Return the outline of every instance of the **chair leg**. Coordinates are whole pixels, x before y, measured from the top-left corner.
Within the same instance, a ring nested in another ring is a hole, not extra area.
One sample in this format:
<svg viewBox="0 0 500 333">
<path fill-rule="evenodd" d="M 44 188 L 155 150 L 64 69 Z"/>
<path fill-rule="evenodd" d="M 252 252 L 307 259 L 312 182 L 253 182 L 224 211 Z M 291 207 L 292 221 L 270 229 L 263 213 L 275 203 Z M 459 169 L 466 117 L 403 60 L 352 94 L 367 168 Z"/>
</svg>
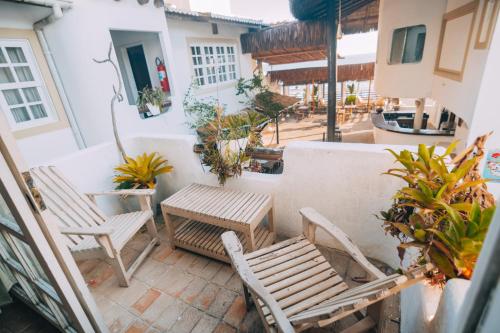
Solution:
<svg viewBox="0 0 500 333">
<path fill-rule="evenodd" d="M 128 279 L 126 270 L 120 255 L 116 253 L 115 258 L 111 259 L 111 263 L 117 276 L 119 284 L 122 287 L 128 287 L 129 285 L 129 279 Z"/>
<path fill-rule="evenodd" d="M 244 301 L 245 299 L 246 310 L 249 311 L 251 310 L 252 299 L 248 289 L 245 285 L 243 285 Z"/>
<path fill-rule="evenodd" d="M 146 222 L 146 227 L 149 234 L 153 239 L 157 239 L 156 244 L 154 245 L 158 246 L 160 243 L 156 226 L 154 219 L 153 217 Z"/>
</svg>

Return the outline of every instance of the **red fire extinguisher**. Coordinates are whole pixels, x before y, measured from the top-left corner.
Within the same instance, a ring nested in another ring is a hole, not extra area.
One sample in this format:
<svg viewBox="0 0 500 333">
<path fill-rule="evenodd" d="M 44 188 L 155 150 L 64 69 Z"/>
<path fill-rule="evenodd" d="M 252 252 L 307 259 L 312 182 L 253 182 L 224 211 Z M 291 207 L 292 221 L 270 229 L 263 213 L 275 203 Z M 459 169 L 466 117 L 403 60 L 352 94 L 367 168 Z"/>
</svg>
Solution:
<svg viewBox="0 0 500 333">
<path fill-rule="evenodd" d="M 169 92 L 170 90 L 169 82 L 167 77 L 166 68 L 164 64 L 161 60 L 161 59 L 157 57 L 155 61 L 155 62 L 157 66 L 157 70 L 160 83 L 163 91 L 165 92 Z"/>
</svg>

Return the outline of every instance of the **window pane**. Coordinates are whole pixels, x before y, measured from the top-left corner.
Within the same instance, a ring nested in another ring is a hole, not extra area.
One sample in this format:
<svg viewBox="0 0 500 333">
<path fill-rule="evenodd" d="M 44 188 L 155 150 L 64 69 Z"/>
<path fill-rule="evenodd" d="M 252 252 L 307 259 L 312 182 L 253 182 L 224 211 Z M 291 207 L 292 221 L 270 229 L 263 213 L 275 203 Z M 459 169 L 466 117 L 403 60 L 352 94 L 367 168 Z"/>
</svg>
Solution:
<svg viewBox="0 0 500 333">
<path fill-rule="evenodd" d="M 5 63 L 7 62 L 2 50 L 1 48 L 0 50 L 0 63 Z"/>
<path fill-rule="evenodd" d="M 4 90 L 3 93 L 8 105 L 16 105 L 24 103 L 20 93 L 18 89 L 7 89 L 9 90 Z"/>
<path fill-rule="evenodd" d="M 0 68 L 0 84 L 3 83 L 11 83 L 15 81 L 11 70 L 7 67 L 4 67 Z"/>
<path fill-rule="evenodd" d="M 1 223 L 11 228 L 11 229 L 15 229 L 17 232 L 21 232 L 16 221 L 3 197 L 0 194 L 0 223 Z"/>
<path fill-rule="evenodd" d="M 394 30 L 393 34 L 391 50 L 390 59 L 390 64 L 396 64 L 401 63 L 404 47 L 405 38 L 406 34 L 406 28 L 402 28 Z"/>
<path fill-rule="evenodd" d="M 405 43 L 405 47 L 403 57 L 403 63 L 413 63 L 421 61 L 423 54 L 424 47 L 426 34 L 426 28 L 422 25 L 407 28 L 407 31 Z"/>
<path fill-rule="evenodd" d="M 20 67 L 15 67 L 15 70 L 18 77 L 19 81 L 24 82 L 29 81 L 33 81 L 34 79 L 31 71 L 29 67 L 27 66 L 24 66 Z"/>
<path fill-rule="evenodd" d="M 6 47 L 6 50 L 10 60 L 13 63 L 26 63 L 26 59 L 23 51 L 21 47 Z"/>
<path fill-rule="evenodd" d="M 42 104 L 37 104 L 35 105 L 31 105 L 30 108 L 34 118 L 36 119 L 45 118 L 47 117 L 47 114 Z"/>
<path fill-rule="evenodd" d="M 38 89 L 35 87 L 32 87 L 28 88 L 24 88 L 23 91 L 25 97 L 28 103 L 29 102 L 36 102 L 41 101 L 40 94 L 39 96 Z"/>
<path fill-rule="evenodd" d="M 24 122 L 30 120 L 30 117 L 26 108 L 27 107 L 19 107 L 15 108 L 11 108 L 12 113 L 17 124 L 18 123 Z"/>
<path fill-rule="evenodd" d="M 24 258 L 27 259 L 32 269 L 32 273 L 38 278 L 40 278 L 46 282 L 46 283 L 50 283 L 44 271 L 35 255 L 29 245 L 23 241 L 13 236 L 12 238 L 20 252 L 22 253 Z"/>
</svg>

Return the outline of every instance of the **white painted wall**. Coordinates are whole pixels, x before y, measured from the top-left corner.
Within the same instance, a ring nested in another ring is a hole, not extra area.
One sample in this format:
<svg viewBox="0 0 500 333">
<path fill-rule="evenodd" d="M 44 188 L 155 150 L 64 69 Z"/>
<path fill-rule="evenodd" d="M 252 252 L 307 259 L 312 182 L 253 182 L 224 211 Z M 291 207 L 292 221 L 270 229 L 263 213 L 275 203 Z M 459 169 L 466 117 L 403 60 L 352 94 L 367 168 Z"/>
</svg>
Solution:
<svg viewBox="0 0 500 333">
<path fill-rule="evenodd" d="M 22 154 L 29 166 L 39 164 L 70 153 L 75 152 L 78 148 L 70 127 L 58 130 L 39 134 L 25 138 L 16 140 Z M 0 29 L 16 29 L 33 30 L 33 23 L 46 17 L 52 13 L 52 9 L 44 7 L 0 1 Z M 0 121 L 8 122 L 0 108 L 1 117 Z"/>
<path fill-rule="evenodd" d="M 166 114 L 146 119 L 140 119 L 136 105 L 129 105 L 127 98 L 116 107 L 117 120 L 119 132 L 124 136 L 140 133 L 173 133 L 184 134 L 190 132 L 185 124 L 186 120 L 182 106 L 184 95 L 191 82 L 191 58 L 187 50 L 186 38 L 232 38 L 239 48 L 239 35 L 247 30 L 234 25 L 219 24 L 219 35 L 212 36 L 210 24 L 181 21 L 166 20 L 163 8 L 157 8 L 151 3 L 141 6 L 135 0 L 113 1 L 87 0 L 75 0 L 72 9 L 66 12 L 64 17 L 46 28 L 47 37 L 79 124 L 87 143 L 93 145 L 112 140 L 111 118 L 109 104 L 112 94 L 112 84 L 117 84 L 113 69 L 108 65 L 99 65 L 93 62 L 92 58 L 102 59 L 106 55 L 111 39 L 110 30 L 119 30 L 157 33 L 165 60 L 171 86 L 173 107 Z M 227 104 L 230 111 L 242 108 L 234 95 L 234 84 L 223 88 L 203 91 L 202 95 L 220 96 L 221 103 Z M 240 56 L 240 75 L 250 76 L 253 62 L 249 56 Z M 111 55 L 116 60 L 116 52 Z"/>
<path fill-rule="evenodd" d="M 484 0 L 480 2 L 473 28 L 471 44 L 470 42 L 466 64 L 462 81 L 457 81 L 435 75 L 432 84 L 432 97 L 448 108 L 452 112 L 463 119 L 469 127 L 473 119 L 474 112 L 476 111 L 476 103 L 485 66 L 488 50 L 481 49 L 474 49 L 474 45 L 479 24 L 480 11 Z M 447 13 L 469 2 L 461 0 L 448 0 L 446 10 Z M 457 36 L 458 39 L 464 39 L 468 36 Z"/>
<path fill-rule="evenodd" d="M 21 139 L 17 139 L 17 143 L 22 154 L 22 155 L 29 166 L 42 164 L 59 157 L 78 151 L 78 147 L 75 141 L 71 128 L 66 128 L 37 135 Z"/>
<path fill-rule="evenodd" d="M 496 129 L 499 125 L 491 120 L 496 118 L 496 111 L 491 102 L 495 89 L 499 64 L 500 48 L 498 23 L 489 49 L 473 49 L 479 24 L 482 7 L 485 0 L 480 0 L 473 26 L 472 39 L 470 43 L 462 81 L 453 80 L 434 74 L 434 69 L 439 36 L 441 29 L 442 15 L 468 3 L 468 0 L 440 0 L 436 1 L 428 0 L 423 1 L 403 0 L 382 0 L 380 7 L 379 36 L 375 74 L 375 88 L 378 93 L 384 96 L 399 97 L 430 97 L 436 101 L 440 107 L 445 107 L 465 121 L 463 127 L 457 129 L 455 137 L 461 141 L 463 146 L 472 141 L 477 136 Z M 393 31 L 397 28 L 417 24 L 426 24 L 427 32 L 422 63 L 414 64 L 387 65 L 387 61 L 390 53 Z M 496 134 L 490 141 L 490 146 L 499 146 L 500 139 Z M 448 38 L 457 42 L 465 40 L 467 36 L 458 35 Z M 443 53 L 451 55 L 456 53 L 455 47 L 451 46 Z"/>
<path fill-rule="evenodd" d="M 493 35 L 487 57 L 482 80 L 478 87 L 479 92 L 476 103 L 474 107 L 475 111 L 471 122 L 467 140 L 470 145 L 477 137 L 493 130 L 494 132 L 487 143 L 487 147 L 492 148 L 500 148 L 500 123 L 499 119 L 500 115 L 500 111 L 494 102 L 498 92 L 498 73 L 500 73 L 500 20 L 497 20 L 496 28 Z"/>
<path fill-rule="evenodd" d="M 433 136 L 421 135 L 405 134 L 389 131 L 375 127 L 373 128 L 374 134 L 374 139 L 375 143 L 379 144 L 390 145 L 396 143 L 403 143 L 409 145 L 415 145 L 422 144 L 431 145 L 438 144 L 436 145 L 446 146 L 455 139 L 454 137 L 444 136 Z"/>
<path fill-rule="evenodd" d="M 224 42 L 230 42 L 235 44 L 237 48 L 239 67 L 239 77 L 250 78 L 256 65 L 250 54 L 242 54 L 239 38 L 241 34 L 246 33 L 248 29 L 234 25 L 222 24 L 218 24 L 218 35 L 212 34 L 212 28 L 210 23 L 188 21 L 169 18 L 167 21 L 171 42 L 175 47 L 172 64 L 175 66 L 175 70 L 182 79 L 178 81 L 177 92 L 182 99 L 191 84 L 193 75 L 191 52 L 189 48 L 190 43 L 195 40 L 202 42 L 217 42 L 217 40 Z M 200 98 L 204 98 L 212 96 L 218 99 L 222 105 L 225 105 L 228 113 L 233 113 L 241 110 L 244 106 L 240 101 L 245 100 L 240 96 L 235 96 L 236 81 L 207 87 L 200 87 L 196 92 L 196 96 Z"/>
<path fill-rule="evenodd" d="M 163 8 L 157 8 L 151 3 L 141 6 L 135 0 L 115 1 L 85 0 L 74 0 L 72 10 L 66 11 L 63 18 L 46 27 L 46 35 L 78 122 L 87 143 L 92 145 L 111 140 L 112 136 L 111 118 L 109 104 L 113 94 L 112 85 L 117 85 L 115 74 L 110 65 L 100 65 L 93 62 L 93 58 L 101 59 L 106 57 L 111 38 L 110 30 L 124 30 L 154 32 L 158 33 L 167 68 L 176 68 L 169 61 L 173 56 Z M 176 98 L 176 72 L 169 72 L 174 105 L 170 111 L 157 117 L 146 119 L 140 119 L 136 105 L 131 105 L 125 100 L 116 107 L 117 120 L 119 131 L 123 136 L 141 132 L 158 133 L 170 133 L 187 132 L 180 100 Z M 114 51 L 111 56 L 116 60 Z"/>
<path fill-rule="evenodd" d="M 432 84 L 434 67 L 442 17 L 446 7 L 446 0 L 381 0 L 379 16 L 377 58 L 375 69 L 375 89 L 379 95 L 390 97 L 413 98 L 432 97 Z M 418 63 L 400 64 L 389 65 L 393 31 L 397 28 L 424 24 L 426 28 L 426 36 L 422 60 Z"/>
</svg>

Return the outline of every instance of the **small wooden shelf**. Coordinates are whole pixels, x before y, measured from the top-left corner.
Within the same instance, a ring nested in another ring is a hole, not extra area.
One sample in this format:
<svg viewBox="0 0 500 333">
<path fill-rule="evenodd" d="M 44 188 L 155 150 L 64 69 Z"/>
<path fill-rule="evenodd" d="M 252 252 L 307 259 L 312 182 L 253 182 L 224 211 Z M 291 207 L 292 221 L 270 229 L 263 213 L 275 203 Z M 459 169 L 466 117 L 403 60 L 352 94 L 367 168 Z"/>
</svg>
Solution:
<svg viewBox="0 0 500 333">
<path fill-rule="evenodd" d="M 196 221 L 188 219 L 184 219 L 177 222 L 174 234 L 174 245 L 204 255 L 226 262 L 231 262 L 226 254 L 220 237 L 223 232 L 230 230 L 225 228 Z M 265 226 L 259 225 L 255 230 L 255 241 L 257 249 L 271 245 L 274 240 L 274 234 L 268 230 Z M 236 232 L 237 235 L 245 249 L 245 252 L 247 252 L 246 238 L 242 232 Z"/>
</svg>

